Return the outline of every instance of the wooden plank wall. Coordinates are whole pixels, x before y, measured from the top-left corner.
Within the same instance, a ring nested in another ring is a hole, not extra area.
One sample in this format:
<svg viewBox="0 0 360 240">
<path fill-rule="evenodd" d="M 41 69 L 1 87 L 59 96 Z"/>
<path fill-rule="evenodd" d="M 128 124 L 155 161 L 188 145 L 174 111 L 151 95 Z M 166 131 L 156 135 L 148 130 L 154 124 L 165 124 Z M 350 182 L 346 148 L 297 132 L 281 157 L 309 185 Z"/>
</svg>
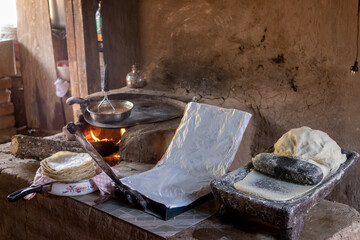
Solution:
<svg viewBox="0 0 360 240">
<path fill-rule="evenodd" d="M 126 74 L 131 71 L 131 67 L 133 63 L 141 64 L 140 38 L 139 29 L 139 0 L 102 0 L 103 37 L 104 47 L 104 59 L 108 67 L 109 79 L 109 89 L 115 89 L 120 88 L 126 85 Z"/>
<path fill-rule="evenodd" d="M 1 40 L 0 43 L 0 63 L 1 61 L 0 68 L 0 77 L 9 76 L 14 76 L 17 74 L 16 70 L 16 66 L 14 53 L 14 49 L 13 44 L 15 43 L 11 40 L 5 41 Z"/>
<path fill-rule="evenodd" d="M 18 40 L 20 45 L 21 65 L 24 84 L 24 97 L 26 108 L 26 112 L 28 127 L 32 128 L 51 129 L 61 129 L 64 124 L 61 107 L 60 99 L 56 96 L 54 82 L 57 76 L 53 51 L 49 11 L 48 0 L 17 0 L 18 30 Z"/>
<path fill-rule="evenodd" d="M 89 94 L 100 91 L 100 71 L 96 32 L 95 13 L 97 8 L 95 0 L 64 0 L 65 10 L 68 55 L 72 92 L 72 96 L 86 97 Z M 105 63 L 108 65 L 109 81 L 108 85 L 110 89 L 117 89 L 126 85 L 125 77 L 127 73 L 131 71 L 131 65 L 135 63 L 141 63 L 141 57 L 139 30 L 139 0 L 134 0 L 130 1 L 126 0 L 102 0 L 103 34 Z M 81 110 L 76 104 L 73 108 L 75 121 Z"/>
<path fill-rule="evenodd" d="M 0 143 L 2 143 L 6 142 L 10 140 L 12 135 L 16 134 L 16 131 L 14 127 L 15 123 L 14 112 L 14 107 L 13 103 L 10 102 L 10 96 L 11 92 L 8 90 L 11 89 L 12 82 L 10 77 L 1 78 L 0 76 Z"/>
</svg>

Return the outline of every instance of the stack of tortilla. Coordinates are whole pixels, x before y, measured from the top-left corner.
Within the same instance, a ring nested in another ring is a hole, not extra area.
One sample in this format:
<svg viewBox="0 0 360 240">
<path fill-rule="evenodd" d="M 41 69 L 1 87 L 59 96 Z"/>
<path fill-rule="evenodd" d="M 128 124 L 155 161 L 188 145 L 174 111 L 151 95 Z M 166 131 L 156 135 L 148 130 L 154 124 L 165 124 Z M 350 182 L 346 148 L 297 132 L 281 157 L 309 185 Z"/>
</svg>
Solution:
<svg viewBox="0 0 360 240">
<path fill-rule="evenodd" d="M 41 169 L 43 175 L 49 177 L 58 181 L 67 182 L 74 182 L 90 178 L 96 175 L 96 170 L 95 166 L 94 161 L 89 154 L 85 153 L 76 153 L 65 151 L 61 151 L 41 161 Z"/>
</svg>

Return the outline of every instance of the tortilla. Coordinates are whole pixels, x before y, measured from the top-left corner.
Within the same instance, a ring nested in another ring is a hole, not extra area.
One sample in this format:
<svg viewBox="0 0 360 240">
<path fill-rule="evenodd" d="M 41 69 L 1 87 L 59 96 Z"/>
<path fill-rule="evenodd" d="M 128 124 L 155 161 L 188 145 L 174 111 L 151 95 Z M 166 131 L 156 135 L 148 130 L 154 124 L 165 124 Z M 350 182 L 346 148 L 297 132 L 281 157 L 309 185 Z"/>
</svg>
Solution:
<svg viewBox="0 0 360 240">
<path fill-rule="evenodd" d="M 94 163 L 94 161 L 89 154 L 85 153 L 76 153 L 65 151 L 61 151 L 41 161 L 40 165 L 42 172 L 42 174 L 49 177 L 59 181 L 70 182 L 74 182 L 90 178 L 96 175 L 96 169 Z"/>
</svg>

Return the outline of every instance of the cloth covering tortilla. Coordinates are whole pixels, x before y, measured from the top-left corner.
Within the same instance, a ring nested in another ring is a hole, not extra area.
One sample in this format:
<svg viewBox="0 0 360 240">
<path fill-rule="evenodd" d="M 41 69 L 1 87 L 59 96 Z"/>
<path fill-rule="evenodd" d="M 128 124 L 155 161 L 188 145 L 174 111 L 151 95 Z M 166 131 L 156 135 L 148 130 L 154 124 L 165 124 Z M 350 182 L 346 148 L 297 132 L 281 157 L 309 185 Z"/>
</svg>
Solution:
<svg viewBox="0 0 360 240">
<path fill-rule="evenodd" d="M 184 115 L 174 137 L 161 161 L 152 169 L 148 171 L 121 179 L 121 182 L 131 188 L 136 190 L 146 197 L 164 205 L 169 208 L 181 207 L 186 206 L 203 196 L 211 192 L 210 181 L 223 175 L 227 172 L 234 158 L 241 141 L 246 128 L 252 115 L 243 111 L 232 109 L 227 109 L 210 105 L 197 103 L 187 103 Z"/>
<path fill-rule="evenodd" d="M 94 161 L 90 155 L 86 153 L 77 153 L 66 151 L 60 151 L 45 159 L 41 161 L 40 166 L 43 175 L 51 178 L 57 181 L 68 182 L 76 182 L 85 179 L 91 178 L 96 175 L 96 169 Z"/>
<path fill-rule="evenodd" d="M 114 189 L 112 184 L 113 182 L 111 178 L 104 172 L 103 173 L 101 169 L 97 169 L 96 173 L 97 172 L 99 171 L 102 173 L 100 173 L 95 176 L 91 178 L 92 183 L 96 185 L 96 186 L 100 192 L 101 195 L 112 194 L 112 193 Z M 33 183 L 31 186 L 38 186 L 43 185 L 54 182 L 58 182 L 56 180 L 46 176 L 44 176 L 40 167 L 37 171 L 34 178 Z M 29 200 L 33 198 L 36 194 L 37 193 L 32 193 L 25 196 L 24 199 Z M 112 169 L 116 175 L 117 177 L 119 174 L 118 170 L 113 168 Z"/>
<path fill-rule="evenodd" d="M 346 155 L 341 153 L 341 149 L 339 145 L 326 133 L 320 130 L 315 130 L 305 126 L 301 127 L 292 129 L 287 132 L 275 143 L 274 148 L 274 154 L 282 155 L 310 162 L 312 161 L 318 164 L 323 166 L 322 169 L 326 168 L 326 171 L 324 172 L 324 176 L 333 174 L 338 169 L 340 165 L 346 161 Z"/>
</svg>

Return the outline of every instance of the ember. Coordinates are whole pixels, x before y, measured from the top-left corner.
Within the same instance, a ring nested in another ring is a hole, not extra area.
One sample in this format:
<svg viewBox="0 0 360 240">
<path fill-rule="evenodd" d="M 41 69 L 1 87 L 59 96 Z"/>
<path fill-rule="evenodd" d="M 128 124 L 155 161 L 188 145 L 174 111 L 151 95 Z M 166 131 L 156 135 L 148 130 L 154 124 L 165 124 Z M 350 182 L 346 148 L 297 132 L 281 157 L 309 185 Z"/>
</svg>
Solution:
<svg viewBox="0 0 360 240">
<path fill-rule="evenodd" d="M 115 165 L 120 161 L 120 155 L 117 151 L 117 153 L 112 154 L 108 156 L 103 157 L 103 158 L 110 166 L 114 166 Z"/>
</svg>

